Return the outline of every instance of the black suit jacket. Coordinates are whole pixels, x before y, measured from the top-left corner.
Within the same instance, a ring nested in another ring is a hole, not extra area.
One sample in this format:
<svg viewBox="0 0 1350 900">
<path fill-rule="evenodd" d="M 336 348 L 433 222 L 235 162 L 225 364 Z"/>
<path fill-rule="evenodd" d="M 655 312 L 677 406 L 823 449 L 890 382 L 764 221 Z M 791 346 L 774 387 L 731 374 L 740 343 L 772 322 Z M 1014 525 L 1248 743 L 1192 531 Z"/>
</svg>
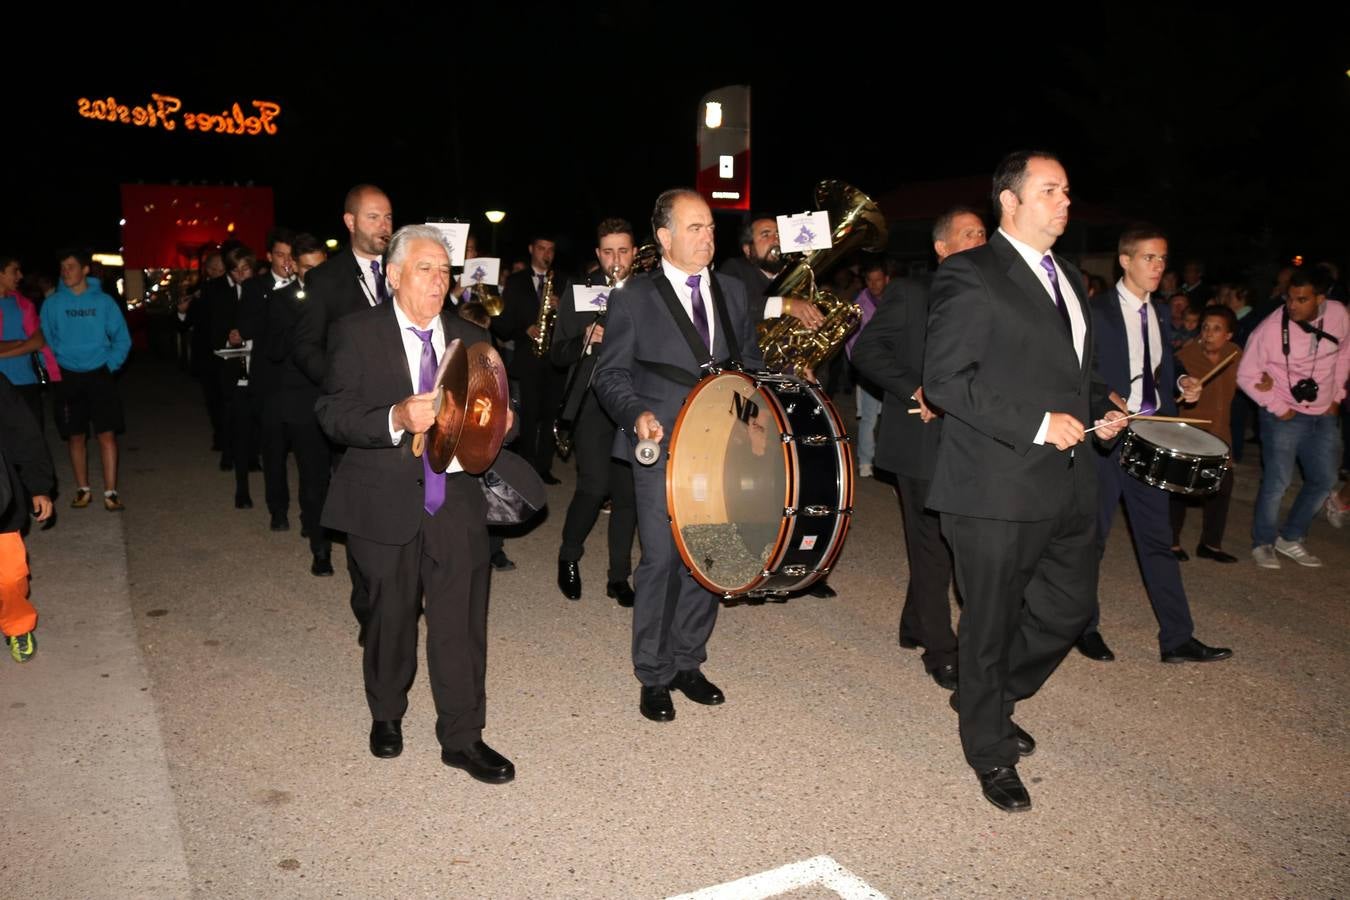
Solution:
<svg viewBox="0 0 1350 900">
<path fill-rule="evenodd" d="M 615 438 L 614 456 L 629 460 L 637 440 L 633 432 L 636 419 L 644 411 L 652 411 L 664 428 L 663 449 L 667 448 L 679 410 L 690 388 L 643 362 L 684 370 L 691 378 L 701 377 L 700 360 L 695 358 L 654 279 L 665 277 L 660 266 L 647 275 L 636 276 L 610 295 L 606 329 L 593 386 L 600 403 L 620 429 Z M 720 294 L 735 333 L 729 336 L 715 317 L 713 358 L 721 362 L 730 356 L 730 346 L 737 345 L 745 369 L 764 368 L 742 283 L 727 275 L 712 273 L 718 289 L 713 298 Z M 681 309 L 676 314 L 689 318 Z"/>
<path fill-rule="evenodd" d="M 218 379 L 227 390 L 233 388 L 238 380 L 245 375 L 246 370 L 242 359 L 236 358 L 224 360 L 214 355 L 214 351 L 226 348 L 230 331 L 241 327 L 242 291 L 227 276 L 208 281 L 201 299 L 193 303 L 205 301 L 206 307 L 208 353 L 213 361 L 212 366 Z"/>
<path fill-rule="evenodd" d="M 583 416 L 605 415 L 592 391 L 583 387 L 591 382 L 602 345 L 596 345 L 590 354 L 585 353 L 587 332 L 600 315 L 599 309 L 594 308 L 584 311 L 577 310 L 571 286 L 560 298 L 558 315 L 550 348 L 550 360 L 556 367 L 568 368 L 567 382 L 573 386 L 573 396 L 563 396 L 562 409 L 578 420 Z M 604 274 L 598 270 L 586 276 L 584 282 L 586 287 L 602 287 L 608 282 Z"/>
<path fill-rule="evenodd" d="M 1096 377 L 1093 365 L 1094 334 L 1082 276 L 1078 269 L 1058 256 L 1054 257 L 1068 282 L 1061 286 L 1066 303 L 1077 303 L 1086 327 L 1081 363 L 1055 305 L 1027 263 L 1001 234 L 996 233 L 987 244 L 950 257 L 937 271 L 932 287 L 923 375 L 925 398 L 945 411 L 942 439 L 928 500 L 930 508 L 954 514 L 1011 521 L 1049 520 L 1076 503 L 1078 512 L 1091 515 L 1096 505 L 1096 473 L 1081 444 L 1073 454 L 1033 442 L 1046 411 L 1070 413 L 1086 426 L 1110 409 L 1107 386 Z"/>
<path fill-rule="evenodd" d="M 360 262 L 349 246 L 306 274 L 306 298 L 295 325 L 293 354 L 297 366 L 316 386 L 323 383 L 328 358 L 327 349 L 332 325 L 345 316 L 371 307 Z"/>
<path fill-rule="evenodd" d="M 883 389 L 885 395 L 875 458 L 876 467 L 908 478 L 927 481 L 932 479 L 941 436 L 942 418 L 924 424 L 918 415 L 910 415 L 907 410 L 918 407 L 912 396 L 921 387 L 928 314 L 928 290 L 921 282 L 909 279 L 898 279 L 890 282 L 884 292 L 881 304 L 861 333 L 852 353 L 852 363 L 870 382 Z"/>
<path fill-rule="evenodd" d="M 491 322 L 492 333 L 501 340 L 515 342 L 509 369 L 512 377 L 527 378 L 555 370 L 549 358 L 539 358 L 534 355 L 532 341 L 526 331 L 538 320 L 540 301 L 532 269 L 527 266 L 524 270 L 510 274 L 503 289 L 503 311 Z M 558 296 L 560 309 L 570 301 L 570 287 L 566 277 L 556 272 L 552 291 Z"/>
<path fill-rule="evenodd" d="M 742 255 L 725 260 L 717 269 L 724 274 L 730 275 L 740 280 L 746 289 L 752 321 L 757 322 L 763 319 L 768 295 L 768 289 L 772 279 Z"/>
<path fill-rule="evenodd" d="M 302 307 L 310 297 L 297 280 L 272 294 L 267 309 L 268 321 L 265 339 L 261 348 L 255 343 L 254 357 L 255 365 L 260 355 L 266 358 L 269 365 L 275 367 L 277 374 L 275 396 L 279 406 L 282 421 L 299 424 L 314 421 L 314 406 L 320 394 L 320 386 L 312 381 L 299 367 L 295 359 L 295 330 Z"/>
<path fill-rule="evenodd" d="M 257 394 L 275 394 L 281 387 L 281 368 L 279 362 L 271 358 L 266 351 L 269 338 L 270 309 L 276 295 L 275 280 L 269 273 L 250 280 L 243 285 L 243 294 L 238 307 L 238 328 L 243 339 L 253 341 L 253 349 L 249 363 L 250 386 Z"/>
<path fill-rule="evenodd" d="M 334 442 L 348 447 L 332 479 L 322 515 L 322 525 L 380 543 L 398 545 L 409 542 L 418 531 L 424 512 L 423 462 L 411 453 L 411 436 L 405 433 L 399 445 L 390 443 L 389 408 L 415 393 L 392 302 L 344 316 L 334 327 L 323 393 L 314 407 L 321 426 Z M 457 338 L 469 345 L 489 339 L 486 331 L 465 320 L 448 305 L 441 313 L 447 344 Z M 456 514 L 446 506 L 440 514 Z"/>
<path fill-rule="evenodd" d="M 1097 373 L 1110 389 L 1115 391 L 1125 400 L 1129 399 L 1132 383 L 1127 326 L 1119 302 L 1117 290 L 1115 286 L 1099 294 L 1090 301 L 1093 323 L 1095 364 Z M 1153 360 L 1159 404 L 1158 414 L 1177 416 L 1175 361 L 1171 345 L 1173 331 L 1170 324 L 1170 309 L 1153 299 L 1151 305 L 1160 327 L 1162 347 L 1161 358 Z M 1128 327 L 1139 329 L 1139 320 L 1133 320 Z"/>
</svg>

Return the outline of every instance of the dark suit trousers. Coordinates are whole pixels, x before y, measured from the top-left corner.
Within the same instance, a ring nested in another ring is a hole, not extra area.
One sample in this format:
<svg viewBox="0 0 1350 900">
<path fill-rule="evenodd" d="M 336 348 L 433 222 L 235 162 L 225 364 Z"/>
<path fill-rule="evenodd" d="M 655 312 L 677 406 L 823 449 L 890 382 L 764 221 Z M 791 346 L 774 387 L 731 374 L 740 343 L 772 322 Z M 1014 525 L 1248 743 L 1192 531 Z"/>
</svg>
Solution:
<svg viewBox="0 0 1350 900">
<path fill-rule="evenodd" d="M 646 467 L 636 465 L 632 467 L 642 554 L 634 578 L 635 600 L 633 612 L 632 655 L 636 677 L 645 686 L 662 686 L 668 684 L 678 671 L 698 669 L 706 660 L 706 645 L 715 624 L 721 601 L 697 583 L 688 572 L 676 550 L 667 513 L 665 465 Z"/>
<path fill-rule="evenodd" d="M 249 465 L 258 451 L 261 407 L 258 397 L 246 386 L 232 386 L 223 388 L 226 405 L 226 420 L 227 446 L 232 456 L 236 485 L 236 496 L 249 495 Z"/>
<path fill-rule="evenodd" d="M 615 427 L 599 408 L 588 400 L 574 428 L 573 436 L 578 473 L 576 490 L 566 513 L 559 556 L 560 561 L 578 561 L 583 557 L 585 540 L 594 526 L 607 495 L 613 500 L 608 526 L 608 581 L 626 581 L 631 573 L 631 556 L 636 527 L 636 508 L 631 466 L 611 457 Z"/>
<path fill-rule="evenodd" d="M 556 442 L 552 429 L 561 401 L 562 388 L 565 381 L 565 372 L 552 366 L 545 360 L 531 358 L 528 363 L 518 361 L 515 375 L 518 379 L 521 429 L 517 441 L 520 455 L 531 463 L 540 474 L 550 472 L 556 448 Z M 516 347 L 516 354 L 532 354 L 529 345 Z"/>
<path fill-rule="evenodd" d="M 308 533 L 311 553 L 329 554 L 331 545 L 320 519 L 331 475 L 330 445 L 313 415 L 305 422 L 286 421 L 279 407 L 279 399 L 275 396 L 265 399 L 262 423 L 263 441 L 263 463 L 269 512 L 284 514 L 288 511 L 290 495 L 286 462 L 287 452 L 294 452 L 299 480 L 299 502 L 302 527 Z"/>
<path fill-rule="evenodd" d="M 1202 510 L 1202 532 L 1200 542 L 1212 548 L 1221 548 L 1230 504 L 1233 484 L 1233 473 L 1231 469 L 1225 473 L 1217 493 L 1203 498 L 1191 498 L 1178 494 L 1172 494 L 1169 499 L 1170 517 L 1172 528 L 1173 544 L 1180 546 L 1180 537 L 1188 507 L 1200 506 Z"/>
<path fill-rule="evenodd" d="M 1098 534 L 1099 556 L 1103 552 L 1118 505 L 1123 498 L 1138 562 L 1148 597 L 1159 625 L 1159 644 L 1162 651 L 1171 650 L 1193 637 L 1193 624 L 1177 561 L 1170 548 L 1172 533 L 1169 509 L 1169 494 L 1161 489 L 1149 486 L 1125 473 L 1119 464 L 1120 444 L 1107 456 L 1098 456 Z M 1100 615 L 1099 598 L 1086 630 L 1097 631 Z"/>
<path fill-rule="evenodd" d="M 349 534 L 348 547 L 367 579 L 371 605 L 363 661 L 365 688 L 373 720 L 402 719 L 407 707 L 407 693 L 414 680 L 417 662 L 418 615 L 424 609 L 427 622 L 427 663 L 437 717 L 436 734 L 445 749 L 462 750 L 480 739 L 485 720 L 485 687 L 489 569 L 485 506 L 477 478 L 459 473 L 446 478 L 446 503 L 434 517 L 421 513 L 421 526 L 411 542 L 401 545 L 382 544 Z"/>
<path fill-rule="evenodd" d="M 906 550 L 910 575 L 899 627 L 900 635 L 916 640 L 924 646 L 923 661 L 927 671 L 957 663 L 957 641 L 951 627 L 949 589 L 952 579 L 952 561 L 950 551 L 941 534 L 939 515 L 923 508 L 930 485 L 929 481 L 897 476 L 906 540 Z"/>
<path fill-rule="evenodd" d="M 967 761 L 977 772 L 1018 763 L 1018 753 L 1011 719 L 1015 703 L 1034 694 L 1063 659 L 1091 615 L 1098 565 L 1093 515 L 1080 513 L 1071 504 L 1054 519 L 1034 522 L 1015 522 L 941 514 L 941 528 L 953 550 L 957 583 L 964 602 L 959 628 L 959 717 L 961 741 Z"/>
</svg>

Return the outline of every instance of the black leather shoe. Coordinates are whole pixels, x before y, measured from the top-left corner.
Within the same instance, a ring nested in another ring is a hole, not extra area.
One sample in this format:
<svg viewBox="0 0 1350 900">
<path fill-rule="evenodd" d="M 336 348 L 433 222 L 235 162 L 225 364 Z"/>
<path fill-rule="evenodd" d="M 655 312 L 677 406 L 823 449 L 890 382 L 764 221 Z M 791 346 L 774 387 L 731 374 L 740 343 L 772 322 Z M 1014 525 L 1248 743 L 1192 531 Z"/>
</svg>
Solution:
<svg viewBox="0 0 1350 900">
<path fill-rule="evenodd" d="M 959 685 L 958 672 L 958 668 L 956 664 L 941 665 L 932 670 L 930 674 L 939 687 L 951 691 L 956 691 Z"/>
<path fill-rule="evenodd" d="M 484 783 L 499 784 L 511 781 L 515 776 L 514 764 L 480 740 L 469 747 L 461 750 L 443 749 L 441 757 L 445 765 L 465 770 L 474 778 Z"/>
<path fill-rule="evenodd" d="M 1177 561 L 1182 562 L 1189 561 L 1190 557 L 1183 548 L 1172 548 L 1171 551 Z"/>
<path fill-rule="evenodd" d="M 370 735 L 370 751 L 376 758 L 394 758 L 401 754 L 403 747 L 401 728 L 401 720 L 395 720 L 385 721 L 375 720 L 372 724 Z"/>
<path fill-rule="evenodd" d="M 698 669 L 678 672 L 670 684 L 671 688 L 681 691 L 688 699 L 703 705 L 719 705 L 725 701 L 724 695 L 720 689 L 709 681 Z"/>
<path fill-rule="evenodd" d="M 1031 806 L 1029 795 L 1022 783 L 1014 767 L 997 767 L 988 771 L 977 773 L 985 798 L 998 808 L 1007 812 L 1021 812 L 1030 810 Z"/>
<path fill-rule="evenodd" d="M 306 539 L 310 537 L 308 528 L 302 524 L 301 533 L 300 535 L 302 539 Z"/>
<path fill-rule="evenodd" d="M 505 554 L 503 550 L 499 550 L 490 557 L 490 563 L 493 569 L 499 571 L 510 571 L 515 569 L 516 565 Z"/>
<path fill-rule="evenodd" d="M 904 649 L 914 649 L 922 646 L 922 642 L 917 639 L 905 634 L 901 633 L 898 638 L 899 646 Z"/>
<path fill-rule="evenodd" d="M 1161 661 L 1165 663 L 1208 662 L 1223 660 L 1232 657 L 1232 650 L 1228 648 L 1209 647 L 1193 637 L 1177 647 L 1161 653 Z"/>
<path fill-rule="evenodd" d="M 249 472 L 259 472 L 263 471 L 261 460 L 258 458 L 250 459 L 249 466 Z"/>
<path fill-rule="evenodd" d="M 559 560 L 557 582 L 559 589 L 567 599 L 575 601 L 580 599 L 582 592 L 582 586 L 578 562 Z"/>
<path fill-rule="evenodd" d="M 562 483 L 561 480 L 556 477 L 550 472 L 539 473 L 541 480 L 547 485 L 557 485 Z"/>
<path fill-rule="evenodd" d="M 236 495 L 235 500 L 235 509 L 251 509 L 253 506 L 250 495 Z"/>
<path fill-rule="evenodd" d="M 1221 563 L 1237 563 L 1237 558 L 1221 549 L 1211 548 L 1203 544 L 1197 545 L 1195 553 L 1197 557 L 1208 559 Z"/>
<path fill-rule="evenodd" d="M 1077 641 L 1075 645 L 1078 651 L 1087 658 L 1104 662 L 1115 661 L 1115 656 L 1098 632 L 1093 631 L 1084 633 Z"/>
<path fill-rule="evenodd" d="M 327 554 L 314 554 L 311 569 L 311 574 L 315 576 L 330 576 L 334 575 L 334 570 L 331 563 L 331 557 Z"/>
<path fill-rule="evenodd" d="M 282 532 L 289 531 L 290 526 L 286 514 L 285 513 L 271 515 L 270 530 L 274 532 Z"/>
<path fill-rule="evenodd" d="M 626 608 L 632 608 L 635 600 L 635 593 L 626 580 L 622 581 L 612 581 L 607 584 L 607 596 L 616 599 L 619 606 Z"/>
<path fill-rule="evenodd" d="M 669 687 L 644 685 L 641 689 L 640 702 L 640 711 L 644 717 L 650 720 L 659 722 L 670 721 L 675 718 L 675 710 L 671 696 Z"/>
<path fill-rule="evenodd" d="M 823 580 L 818 580 L 808 588 L 807 592 L 809 596 L 824 599 L 836 598 L 837 592 L 829 586 L 827 582 Z"/>
</svg>

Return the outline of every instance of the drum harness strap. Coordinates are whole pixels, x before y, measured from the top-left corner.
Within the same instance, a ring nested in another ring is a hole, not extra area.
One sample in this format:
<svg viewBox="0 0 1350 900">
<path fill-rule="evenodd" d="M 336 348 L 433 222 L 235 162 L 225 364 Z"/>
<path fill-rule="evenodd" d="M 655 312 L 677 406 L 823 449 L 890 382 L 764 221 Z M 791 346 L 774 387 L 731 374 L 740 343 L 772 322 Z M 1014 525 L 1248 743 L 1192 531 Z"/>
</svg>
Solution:
<svg viewBox="0 0 1350 900">
<path fill-rule="evenodd" d="M 710 273 L 708 285 L 720 332 L 725 336 L 729 352 L 729 359 L 720 363 L 713 360 L 694 327 L 689 315 L 676 295 L 673 287 L 663 272 L 658 269 L 651 275 L 651 279 L 685 340 L 695 360 L 705 360 L 700 363 L 700 374 L 695 374 L 676 365 L 636 358 L 636 362 L 655 374 L 686 387 L 692 387 L 712 369 L 721 367 L 727 362 L 734 363 L 739 368 L 742 362 L 736 334 L 715 276 Z"/>
</svg>

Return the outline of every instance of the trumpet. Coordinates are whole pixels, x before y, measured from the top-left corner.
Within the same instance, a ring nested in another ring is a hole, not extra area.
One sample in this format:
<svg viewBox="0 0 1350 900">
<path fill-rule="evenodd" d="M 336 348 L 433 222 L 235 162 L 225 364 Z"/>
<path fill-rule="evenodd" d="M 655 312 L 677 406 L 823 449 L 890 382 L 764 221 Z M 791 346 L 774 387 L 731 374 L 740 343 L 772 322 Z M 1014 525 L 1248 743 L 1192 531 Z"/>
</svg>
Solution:
<svg viewBox="0 0 1350 900">
<path fill-rule="evenodd" d="M 543 286 L 539 313 L 535 322 L 537 333 L 532 339 L 534 356 L 541 358 L 547 357 L 550 347 L 553 329 L 557 318 L 557 298 L 553 293 L 553 286 L 554 276 L 551 269 L 546 276 Z"/>
</svg>

